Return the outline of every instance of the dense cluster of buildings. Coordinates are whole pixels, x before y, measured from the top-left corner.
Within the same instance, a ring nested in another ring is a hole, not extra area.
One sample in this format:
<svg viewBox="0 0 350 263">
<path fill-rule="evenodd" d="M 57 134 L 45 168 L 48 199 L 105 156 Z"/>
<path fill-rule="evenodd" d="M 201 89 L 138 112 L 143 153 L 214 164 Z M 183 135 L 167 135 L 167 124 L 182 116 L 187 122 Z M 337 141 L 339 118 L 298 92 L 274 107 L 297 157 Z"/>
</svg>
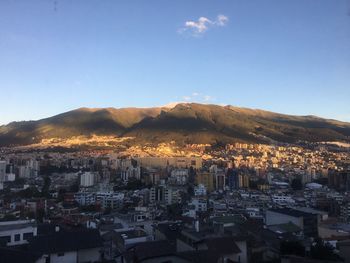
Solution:
<svg viewBox="0 0 350 263">
<path fill-rule="evenodd" d="M 347 256 L 350 241 L 350 152 L 343 149 L 330 149 L 323 145 L 291 146 L 275 146 L 237 143 L 223 148 L 199 147 L 202 155 L 165 157 L 147 156 L 122 156 L 117 153 L 100 151 L 78 152 L 55 152 L 43 151 L 21 152 L 1 151 L 0 159 L 0 258 L 12 262 L 225 262 L 319 262 L 317 249 L 329 252 L 321 257 L 330 261 L 350 260 Z"/>
</svg>

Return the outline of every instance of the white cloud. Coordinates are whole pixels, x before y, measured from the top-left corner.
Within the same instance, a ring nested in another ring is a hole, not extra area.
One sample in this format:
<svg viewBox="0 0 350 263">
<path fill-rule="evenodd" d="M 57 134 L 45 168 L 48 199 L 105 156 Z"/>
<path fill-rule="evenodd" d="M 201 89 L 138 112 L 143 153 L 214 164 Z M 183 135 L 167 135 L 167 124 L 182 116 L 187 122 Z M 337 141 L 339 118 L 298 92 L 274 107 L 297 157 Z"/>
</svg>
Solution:
<svg viewBox="0 0 350 263">
<path fill-rule="evenodd" d="M 218 15 L 217 18 L 216 24 L 219 26 L 225 26 L 227 24 L 228 20 L 229 20 L 227 16 L 223 15 Z"/>
<path fill-rule="evenodd" d="M 228 22 L 229 18 L 225 15 L 219 14 L 216 18 L 215 20 L 209 20 L 211 19 L 205 17 L 201 17 L 196 21 L 186 21 L 184 25 L 184 27 L 180 28 L 178 32 L 181 33 L 188 32 L 195 36 L 199 36 L 205 32 L 210 28 L 218 26 L 225 26 Z"/>
<path fill-rule="evenodd" d="M 207 103 L 211 101 L 216 101 L 214 100 L 216 99 L 209 95 L 204 95 L 200 93 L 194 92 L 191 95 L 187 95 L 182 97 L 182 99 L 186 102 L 198 102 Z"/>
<path fill-rule="evenodd" d="M 213 24 L 213 22 L 207 18 L 205 17 L 200 17 L 197 22 L 193 21 L 187 21 L 185 22 L 185 26 L 186 28 L 190 28 L 194 30 L 194 31 L 198 33 L 202 33 L 206 31 L 207 30 L 209 25 Z"/>
</svg>

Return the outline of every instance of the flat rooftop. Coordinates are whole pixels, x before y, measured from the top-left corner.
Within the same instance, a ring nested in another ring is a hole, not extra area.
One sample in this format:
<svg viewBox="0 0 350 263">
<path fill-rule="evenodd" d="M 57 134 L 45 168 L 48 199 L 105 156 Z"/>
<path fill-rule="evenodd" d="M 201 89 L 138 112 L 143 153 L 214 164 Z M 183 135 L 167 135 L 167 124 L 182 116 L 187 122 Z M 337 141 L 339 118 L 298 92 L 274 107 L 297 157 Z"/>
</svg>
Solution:
<svg viewBox="0 0 350 263">
<path fill-rule="evenodd" d="M 308 217 L 313 215 L 317 215 L 315 213 L 307 212 L 302 211 L 289 208 L 276 208 L 274 209 L 270 209 L 267 211 L 283 214 L 288 215 L 294 217 Z"/>
</svg>

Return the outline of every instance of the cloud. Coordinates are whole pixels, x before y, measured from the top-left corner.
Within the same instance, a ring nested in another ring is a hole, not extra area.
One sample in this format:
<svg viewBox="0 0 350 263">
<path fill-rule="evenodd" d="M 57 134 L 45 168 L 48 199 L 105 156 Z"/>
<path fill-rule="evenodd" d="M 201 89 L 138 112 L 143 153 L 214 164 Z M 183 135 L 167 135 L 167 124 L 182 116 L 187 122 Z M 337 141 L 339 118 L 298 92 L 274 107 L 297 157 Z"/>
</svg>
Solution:
<svg viewBox="0 0 350 263">
<path fill-rule="evenodd" d="M 225 26 L 227 24 L 228 20 L 229 20 L 227 16 L 223 15 L 218 15 L 217 18 L 216 24 L 219 26 Z"/>
<path fill-rule="evenodd" d="M 205 17 L 201 17 L 196 21 L 187 21 L 184 23 L 184 27 L 180 28 L 178 32 L 181 33 L 188 32 L 192 34 L 194 36 L 198 36 L 202 34 L 208 30 L 209 28 L 225 26 L 228 22 L 229 18 L 225 15 L 219 14 L 216 18 L 215 20 L 209 20 L 211 19 Z"/>
<path fill-rule="evenodd" d="M 195 92 L 194 91 L 191 95 L 187 95 L 182 97 L 182 99 L 186 102 L 198 102 L 207 103 L 211 101 L 215 101 L 215 97 L 214 99 L 212 96 L 199 93 Z"/>
</svg>

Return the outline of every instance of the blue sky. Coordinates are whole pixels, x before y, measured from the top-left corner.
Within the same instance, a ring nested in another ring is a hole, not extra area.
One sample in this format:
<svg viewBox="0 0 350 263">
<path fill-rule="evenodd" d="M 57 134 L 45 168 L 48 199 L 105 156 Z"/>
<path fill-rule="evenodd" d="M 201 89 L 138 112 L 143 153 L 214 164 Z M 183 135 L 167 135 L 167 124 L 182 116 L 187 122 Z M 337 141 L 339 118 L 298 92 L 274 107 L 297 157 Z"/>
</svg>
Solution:
<svg viewBox="0 0 350 263">
<path fill-rule="evenodd" d="M 21 120 L 39 119 L 80 107 L 118 107 L 135 106 L 139 107 L 158 106 L 177 101 L 191 101 L 259 108 L 278 112 L 301 115 L 309 114 L 350 121 L 350 2 L 346 0 L 219 0 L 211 1 L 171 0 L 108 1 L 94 0 L 19 1 L 1 0 L 0 5 L 0 79 L 1 105 L 0 124 Z"/>
</svg>

